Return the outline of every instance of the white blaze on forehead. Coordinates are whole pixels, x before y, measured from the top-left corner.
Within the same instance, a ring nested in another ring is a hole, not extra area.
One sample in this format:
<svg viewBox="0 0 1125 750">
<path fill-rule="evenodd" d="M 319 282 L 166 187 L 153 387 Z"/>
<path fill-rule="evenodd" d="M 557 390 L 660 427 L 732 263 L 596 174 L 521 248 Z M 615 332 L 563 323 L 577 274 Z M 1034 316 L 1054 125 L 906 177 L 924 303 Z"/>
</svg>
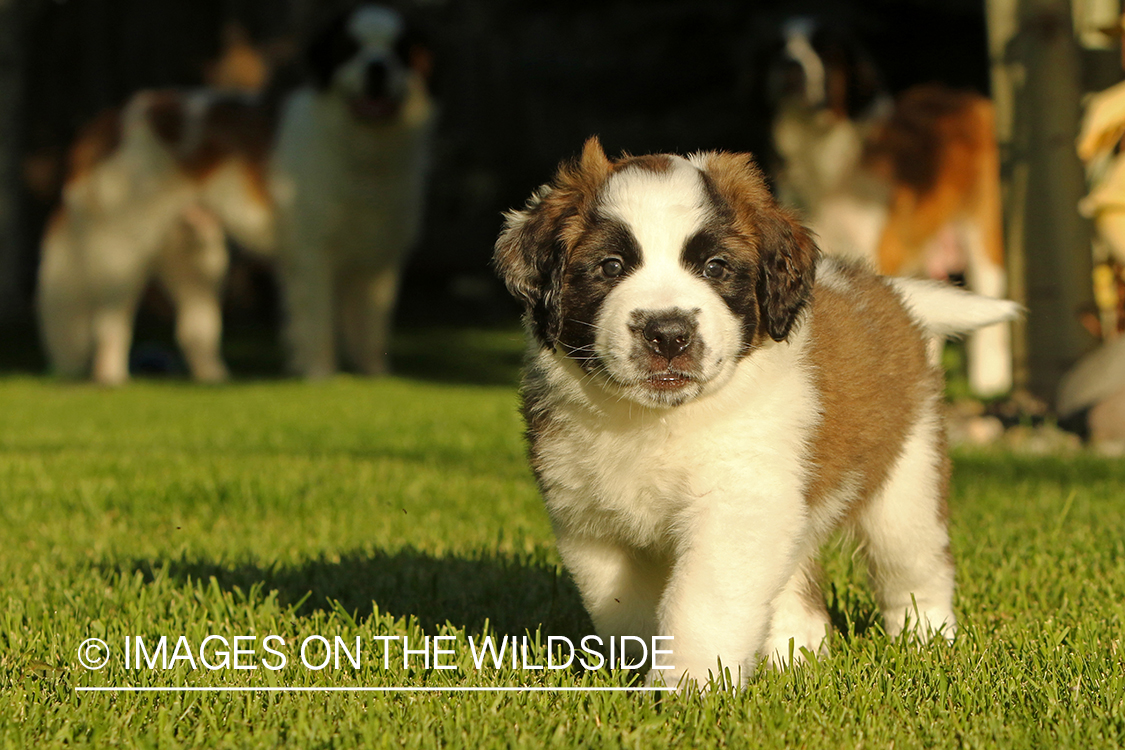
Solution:
<svg viewBox="0 0 1125 750">
<path fill-rule="evenodd" d="M 673 263 L 678 267 L 685 242 L 707 220 L 708 210 L 701 175 L 698 169 L 682 158 L 672 156 L 669 170 L 658 172 L 637 168 L 628 168 L 610 177 L 601 193 L 601 209 L 608 216 L 620 220 L 630 229 L 642 251 L 643 265 L 648 266 Z"/>
<path fill-rule="evenodd" d="M 611 175 L 600 195 L 600 215 L 624 223 L 635 239 L 640 252 L 640 264 L 611 289 L 602 304 L 596 322 L 597 335 L 594 347 L 608 375 L 620 384 L 639 383 L 652 374 L 648 357 L 638 355 L 638 339 L 635 328 L 636 314 L 677 309 L 689 314 L 694 323 L 693 344 L 695 349 L 697 389 L 690 397 L 729 374 L 741 345 L 741 321 L 734 316 L 710 283 L 695 269 L 688 269 L 681 260 L 686 241 L 707 224 L 713 212 L 700 169 L 683 158 L 673 157 L 664 172 L 632 167 Z M 652 404 L 654 396 L 638 385 L 636 391 L 626 391 L 626 397 Z"/>
<path fill-rule="evenodd" d="M 372 6 L 364 6 L 355 12 L 349 22 L 349 31 L 364 47 L 371 47 L 390 48 L 402 31 L 403 23 L 401 16 L 396 12 L 387 8 Z"/>
</svg>

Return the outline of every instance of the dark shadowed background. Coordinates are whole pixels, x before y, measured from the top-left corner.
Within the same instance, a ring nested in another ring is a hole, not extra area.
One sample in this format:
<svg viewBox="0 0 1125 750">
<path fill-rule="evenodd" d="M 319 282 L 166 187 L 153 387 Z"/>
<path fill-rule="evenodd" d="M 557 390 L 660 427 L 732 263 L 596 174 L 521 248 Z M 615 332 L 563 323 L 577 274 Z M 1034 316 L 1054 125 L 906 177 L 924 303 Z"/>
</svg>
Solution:
<svg viewBox="0 0 1125 750">
<path fill-rule="evenodd" d="M 457 321 L 488 322 L 513 313 L 490 274 L 488 260 L 504 209 L 517 205 L 590 135 L 599 134 L 609 153 L 715 149 L 765 151 L 768 147 L 767 119 L 759 93 L 765 56 L 782 19 L 807 12 L 849 29 L 870 49 L 892 91 L 932 79 L 987 92 L 988 74 L 983 4 L 969 0 L 885 0 L 874 2 L 740 2 L 728 0 L 581 2 L 518 2 L 499 0 L 397 3 L 424 32 L 435 53 L 437 90 L 442 106 L 424 234 L 406 277 L 401 315 L 407 319 L 455 314 Z M 18 291 L 25 309 L 31 298 L 42 225 L 58 195 L 67 146 L 80 126 L 104 108 L 118 105 L 139 88 L 201 85 L 207 65 L 219 53 L 225 27 L 237 22 L 255 44 L 284 60 L 322 20 L 351 4 L 268 0 L 33 0 L 17 4 L 22 28 L 23 86 L 18 122 Z M 253 315 L 270 315 L 268 298 L 249 302 Z M 297 78 L 291 71 L 282 71 L 283 86 Z"/>
<path fill-rule="evenodd" d="M 763 94 L 763 71 L 784 19 L 811 14 L 865 46 L 891 94 L 917 83 L 936 81 L 989 94 L 990 75 L 985 0 L 811 0 L 807 2 L 718 0 L 626 0 L 519 2 L 512 0 L 427 0 L 391 3 L 421 29 L 435 54 L 435 88 L 441 103 L 424 234 L 406 272 L 399 323 L 491 323 L 515 320 L 516 313 L 487 264 L 504 209 L 516 206 L 590 135 L 599 134 L 609 154 L 707 149 L 748 150 L 768 158 L 768 115 Z M 0 190 L 0 225 L 10 211 L 10 241 L 0 243 L 0 315 L 9 334 L 0 343 L 0 361 L 23 368 L 40 369 L 31 305 L 41 229 L 60 192 L 67 148 L 77 129 L 104 108 L 119 105 L 138 88 L 201 85 L 234 26 L 273 64 L 275 92 L 299 82 L 298 52 L 306 37 L 353 2 L 304 0 L 0 0 L 0 22 L 9 21 L 0 48 L 0 98 L 18 104 L 0 123 L 0 137 L 7 131 L 8 190 Z M 262 263 L 238 255 L 228 287 L 227 327 L 234 335 L 246 324 L 264 333 L 276 326 L 276 293 Z M 1099 59 L 1083 66 L 1086 91 L 1112 84 L 1120 74 L 1115 52 L 1081 52 Z M 153 291 L 143 304 L 138 334 L 155 318 L 170 332 L 170 310 Z"/>
</svg>

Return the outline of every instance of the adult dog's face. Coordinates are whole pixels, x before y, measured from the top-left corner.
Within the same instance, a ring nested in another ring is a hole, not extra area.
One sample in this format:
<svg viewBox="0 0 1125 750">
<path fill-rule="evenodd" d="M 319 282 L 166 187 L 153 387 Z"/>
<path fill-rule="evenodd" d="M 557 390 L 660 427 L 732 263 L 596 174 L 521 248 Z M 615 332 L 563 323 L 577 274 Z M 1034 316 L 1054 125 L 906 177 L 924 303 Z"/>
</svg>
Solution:
<svg viewBox="0 0 1125 750">
<path fill-rule="evenodd" d="M 724 383 L 739 361 L 768 339 L 786 340 L 811 291 L 817 250 L 805 231 L 776 206 L 749 155 L 701 153 L 685 158 L 667 155 L 607 160 L 596 138 L 589 140 L 578 163 L 562 167 L 553 182 L 537 190 L 522 211 L 510 213 L 496 247 L 495 264 L 511 292 L 524 303 L 529 326 L 542 346 L 569 358 L 609 391 L 646 406 L 677 406 Z"/>
<path fill-rule="evenodd" d="M 408 79 L 412 73 L 427 74 L 428 56 L 413 33 L 408 30 L 401 16 L 391 9 L 376 5 L 364 5 L 332 22 L 312 41 L 307 52 L 307 61 L 320 91 L 330 91 L 345 98 L 354 116 L 363 121 L 380 122 L 394 118 L 409 92 Z"/>
</svg>

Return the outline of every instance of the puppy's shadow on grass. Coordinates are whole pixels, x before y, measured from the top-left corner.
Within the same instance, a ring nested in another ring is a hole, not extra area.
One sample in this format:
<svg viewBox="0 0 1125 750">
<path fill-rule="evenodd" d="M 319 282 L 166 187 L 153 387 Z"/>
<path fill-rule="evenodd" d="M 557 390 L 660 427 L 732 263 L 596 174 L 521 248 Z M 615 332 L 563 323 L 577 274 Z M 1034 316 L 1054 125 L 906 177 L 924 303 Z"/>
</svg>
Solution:
<svg viewBox="0 0 1125 750">
<path fill-rule="evenodd" d="M 335 602 L 362 623 L 371 616 L 376 605 L 380 614 L 413 619 L 429 634 L 446 624 L 479 633 L 487 621 L 494 633 L 521 635 L 541 627 L 544 634 L 580 637 L 593 631 L 574 584 L 558 566 L 535 560 L 484 552 L 474 554 L 437 556 L 406 548 L 398 552 L 358 551 L 328 558 L 313 559 L 294 566 L 231 565 L 189 558 L 162 561 L 138 560 L 103 565 L 104 573 L 141 574 L 149 583 L 164 580 L 186 586 L 190 580 L 208 586 L 212 577 L 219 588 L 245 596 L 256 590 L 265 596 L 274 591 L 281 606 L 296 606 L 297 616 L 336 609 Z"/>
<path fill-rule="evenodd" d="M 574 641 L 594 631 L 574 584 L 560 566 L 524 557 L 485 552 L 436 556 L 409 548 L 395 552 L 356 551 L 329 558 L 317 558 L 295 565 L 226 564 L 184 557 L 176 560 L 138 560 L 102 564 L 103 573 L 131 576 L 140 573 L 146 582 L 166 581 L 181 587 L 193 582 L 207 588 L 212 578 L 220 589 L 236 593 L 236 598 L 267 595 L 274 591 L 282 607 L 295 606 L 297 617 L 342 608 L 362 623 L 377 609 L 380 614 L 413 619 L 428 633 L 434 634 L 445 624 L 479 633 L 487 622 L 494 633 L 520 635 L 541 629 L 544 634 L 568 636 Z M 826 602 L 833 629 L 846 642 L 878 633 L 879 614 L 874 604 L 848 585 L 839 588 L 832 582 L 825 586 Z"/>
<path fill-rule="evenodd" d="M 825 586 L 826 603 L 828 614 L 835 636 L 842 637 L 846 642 L 878 632 L 879 613 L 876 608 L 858 596 L 846 586 L 841 591 L 834 582 Z"/>
</svg>

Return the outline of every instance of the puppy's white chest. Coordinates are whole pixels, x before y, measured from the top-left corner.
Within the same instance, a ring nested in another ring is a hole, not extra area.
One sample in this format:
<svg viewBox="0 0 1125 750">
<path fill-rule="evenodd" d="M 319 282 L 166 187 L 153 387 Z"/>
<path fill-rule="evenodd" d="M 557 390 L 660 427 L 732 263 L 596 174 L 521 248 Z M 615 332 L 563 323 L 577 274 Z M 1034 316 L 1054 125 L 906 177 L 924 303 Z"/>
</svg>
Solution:
<svg viewBox="0 0 1125 750">
<path fill-rule="evenodd" d="M 589 536 L 612 537 L 631 545 L 664 547 L 677 541 L 699 513 L 706 513 L 712 502 L 740 497 L 750 504 L 800 496 L 808 470 L 803 461 L 810 428 L 817 422 L 816 402 L 805 369 L 792 365 L 793 350 L 778 347 L 744 367 L 712 397 L 660 412 L 617 403 L 592 408 L 582 404 L 562 405 L 555 411 L 551 430 L 543 430 L 535 444 L 536 466 L 545 491 L 547 506 L 556 524 L 584 530 Z"/>
<path fill-rule="evenodd" d="M 583 425 L 570 425 L 541 445 L 541 475 L 546 488 L 546 505 L 555 521 L 580 526 L 595 536 L 611 536 L 636 546 L 661 546 L 666 543 L 677 518 L 690 510 L 696 500 L 699 477 L 684 460 L 682 440 L 657 420 L 639 429 L 609 430 L 585 429 Z"/>
</svg>

